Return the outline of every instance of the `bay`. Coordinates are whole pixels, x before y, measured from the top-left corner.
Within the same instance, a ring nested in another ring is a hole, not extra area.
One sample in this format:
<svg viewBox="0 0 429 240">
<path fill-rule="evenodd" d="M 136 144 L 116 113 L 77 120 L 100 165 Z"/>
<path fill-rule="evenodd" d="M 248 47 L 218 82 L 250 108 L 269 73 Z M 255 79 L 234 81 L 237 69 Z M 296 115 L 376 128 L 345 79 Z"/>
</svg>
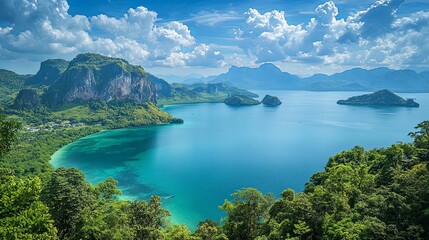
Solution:
<svg viewBox="0 0 429 240">
<path fill-rule="evenodd" d="M 194 104 L 167 106 L 163 109 L 176 117 L 184 118 L 185 124 L 122 129 L 102 132 L 80 139 L 60 149 L 52 156 L 51 161 L 54 167 L 77 167 L 85 173 L 87 181 L 95 185 L 110 176 L 118 180 L 123 199 L 147 199 L 152 195 L 160 195 L 163 199 L 163 206 L 172 213 L 172 221 L 179 224 L 186 224 L 194 230 L 199 222 L 208 218 L 219 221 L 225 216 L 218 208 L 229 195 L 240 188 L 255 187 L 264 193 L 271 192 L 278 195 L 285 189 L 290 188 L 300 192 L 311 175 L 322 170 L 330 156 L 358 145 L 368 148 L 386 147 L 399 141 L 408 142 L 412 139 L 406 135 L 421 121 L 428 120 L 429 106 L 429 93 L 410 93 L 398 94 L 404 97 L 416 98 L 421 108 L 347 106 L 335 104 L 337 100 L 363 94 L 358 92 L 264 91 L 259 93 L 262 98 L 267 93 L 278 97 L 284 103 L 278 107 L 251 106 L 247 107 L 231 107 L 224 104 Z"/>
</svg>

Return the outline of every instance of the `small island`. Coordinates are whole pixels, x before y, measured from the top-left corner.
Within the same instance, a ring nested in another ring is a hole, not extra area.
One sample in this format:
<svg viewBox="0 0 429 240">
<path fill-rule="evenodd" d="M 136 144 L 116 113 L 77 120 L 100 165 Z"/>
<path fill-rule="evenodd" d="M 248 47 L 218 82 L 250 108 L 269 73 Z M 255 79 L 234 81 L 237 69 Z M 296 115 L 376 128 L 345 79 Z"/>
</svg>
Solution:
<svg viewBox="0 0 429 240">
<path fill-rule="evenodd" d="M 266 95 L 261 102 L 263 104 L 266 106 L 277 106 L 281 104 L 283 103 L 277 98 L 279 97 L 268 95 Z"/>
<path fill-rule="evenodd" d="M 244 106 L 259 105 L 260 103 L 259 101 L 250 97 L 242 95 L 235 95 L 225 99 L 224 103 L 231 106 Z"/>
<path fill-rule="evenodd" d="M 415 107 L 419 107 L 419 104 L 412 99 L 405 99 L 386 89 L 372 93 L 363 95 L 351 97 L 346 100 L 341 100 L 337 101 L 337 104 L 348 105 L 360 105 L 381 106 L 392 106 Z"/>
</svg>

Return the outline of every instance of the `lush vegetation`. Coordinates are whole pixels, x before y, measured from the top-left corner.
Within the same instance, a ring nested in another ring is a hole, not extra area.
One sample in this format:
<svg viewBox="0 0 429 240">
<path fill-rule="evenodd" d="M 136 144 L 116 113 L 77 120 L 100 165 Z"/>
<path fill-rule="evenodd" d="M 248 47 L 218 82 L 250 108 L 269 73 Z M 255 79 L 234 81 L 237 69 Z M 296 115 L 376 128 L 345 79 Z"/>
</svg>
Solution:
<svg viewBox="0 0 429 240">
<path fill-rule="evenodd" d="M 13 100 L 17 92 L 24 87 L 25 81 L 28 77 L 29 76 L 20 75 L 8 70 L 0 69 L 0 103 L 7 103 Z"/>
<path fill-rule="evenodd" d="M 36 89 L 23 89 L 21 90 L 20 90 L 14 101 L 13 105 L 11 107 L 15 109 L 21 109 L 21 110 L 25 109 L 29 110 L 34 109 L 41 107 L 40 97 Z"/>
<path fill-rule="evenodd" d="M 415 107 L 419 107 L 419 104 L 412 99 L 408 99 L 406 100 L 390 91 L 386 89 L 384 89 L 371 94 L 367 94 L 359 96 L 350 97 L 349 99 L 345 100 L 340 100 L 336 103 L 347 105 L 369 105 L 390 106 L 394 106 Z"/>
<path fill-rule="evenodd" d="M 182 122 L 182 120 L 173 117 L 167 113 L 161 110 L 151 103 L 138 103 L 131 101 L 112 101 L 108 102 L 102 101 L 81 101 L 64 104 L 55 108 L 48 108 L 44 106 L 40 106 L 31 110 L 25 109 L 5 109 L 3 112 L 11 116 L 16 116 L 22 119 L 23 122 L 28 125 L 41 127 L 49 122 L 59 124 L 69 123 L 74 124 L 97 125 L 101 125 L 105 128 L 116 128 L 160 124 Z"/>
<path fill-rule="evenodd" d="M 80 54 L 75 57 L 69 64 L 68 69 L 77 68 L 88 68 L 92 70 L 97 73 L 95 76 L 96 80 L 102 80 L 104 73 L 114 71 L 119 68 L 125 72 L 129 73 L 134 76 L 147 76 L 147 74 L 142 67 L 129 64 L 126 60 L 119 58 L 113 58 L 104 56 L 99 54 L 90 53 Z"/>
<path fill-rule="evenodd" d="M 224 103 L 231 106 L 240 106 L 253 105 L 257 105 L 261 103 L 257 100 L 250 97 L 245 96 L 241 95 L 235 95 L 225 99 Z"/>
<path fill-rule="evenodd" d="M 11 151 L 0 158 L 0 168 L 6 168 L 11 170 L 15 176 L 21 177 L 24 176 L 38 176 L 44 179 L 50 175 L 52 168 L 48 161 L 53 153 L 65 145 L 85 136 L 95 133 L 103 129 L 102 126 L 79 126 L 81 127 L 69 128 L 62 128 L 47 130 L 43 130 L 32 132 L 23 132 L 18 136 L 18 140 L 11 150 Z"/>
</svg>

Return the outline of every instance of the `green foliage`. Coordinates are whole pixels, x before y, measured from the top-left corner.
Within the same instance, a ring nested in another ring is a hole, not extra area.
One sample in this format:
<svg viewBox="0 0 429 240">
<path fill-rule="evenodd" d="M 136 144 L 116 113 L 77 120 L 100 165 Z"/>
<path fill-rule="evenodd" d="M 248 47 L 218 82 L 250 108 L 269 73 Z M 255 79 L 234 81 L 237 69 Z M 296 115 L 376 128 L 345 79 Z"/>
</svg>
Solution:
<svg viewBox="0 0 429 240">
<path fill-rule="evenodd" d="M 136 239 L 158 239 L 161 235 L 161 229 L 165 226 L 166 222 L 166 217 L 170 216 L 170 213 L 164 209 L 161 208 L 161 204 L 160 197 L 156 196 L 152 196 L 149 202 L 143 201 L 136 201 L 131 203 L 130 207 L 131 219 L 131 223 L 136 232 Z"/>
<path fill-rule="evenodd" d="M 415 128 L 419 130 L 415 132 L 412 132 L 408 135 L 414 138 L 414 143 L 420 156 L 420 158 L 424 161 L 429 161 L 429 121 L 422 121 L 424 122 L 418 124 Z"/>
<path fill-rule="evenodd" d="M 198 228 L 195 232 L 194 235 L 200 239 L 204 240 L 221 239 L 227 239 L 226 235 L 222 234 L 221 230 L 219 228 L 218 223 L 213 221 L 209 219 L 204 220 L 206 221 L 201 222 L 198 224 Z"/>
<path fill-rule="evenodd" d="M 7 119 L 5 115 L 0 114 L 0 156 L 2 156 L 10 151 L 13 143 L 15 142 L 17 138 L 17 134 L 18 130 L 22 127 L 20 123 L 18 121 L 11 119 Z"/>
<path fill-rule="evenodd" d="M 105 182 L 100 182 L 95 188 L 96 194 L 100 196 L 100 198 L 106 201 L 113 201 L 118 199 L 117 195 L 119 195 L 123 193 L 115 186 L 119 183 L 116 180 L 110 177 L 108 178 L 107 178 Z"/>
<path fill-rule="evenodd" d="M 49 207 L 50 213 L 55 221 L 55 225 L 58 230 L 59 239 L 70 238 L 79 230 L 79 224 L 82 220 L 83 212 L 91 208 L 95 200 L 92 190 L 86 182 L 83 173 L 74 168 L 69 169 L 59 168 L 52 172 L 51 177 L 44 188 L 42 192 L 41 198 L 45 204 Z"/>
<path fill-rule="evenodd" d="M 24 87 L 25 80 L 29 77 L 28 76 L 22 75 L 17 74 L 11 71 L 0 69 L 0 103 L 5 103 L 9 102 L 14 99 L 14 95 L 21 89 Z"/>
<path fill-rule="evenodd" d="M 12 171 L 0 168 L 0 239 L 55 239 L 56 233 L 57 232 L 47 208 L 39 199 L 41 188 L 41 182 L 38 177 L 32 178 L 21 179 L 14 177 Z"/>
<path fill-rule="evenodd" d="M 89 53 L 80 54 L 75 57 L 69 64 L 69 68 L 83 66 L 96 70 L 99 70 L 104 67 L 110 65 L 116 65 L 123 69 L 123 70 L 132 74 L 138 75 L 142 75 L 147 74 L 142 67 L 138 66 L 130 65 L 126 60 L 119 58 L 113 58 L 105 56 L 99 54 Z"/>
<path fill-rule="evenodd" d="M 52 113 L 54 119 L 68 120 L 72 122 L 78 122 L 90 125 L 100 124 L 109 128 L 115 128 L 139 126 L 146 125 L 163 124 L 175 121 L 176 119 L 167 113 L 157 108 L 154 104 L 150 103 L 139 104 L 131 101 L 103 102 L 91 101 L 80 105 L 72 106 L 69 108 L 57 110 Z"/>
<path fill-rule="evenodd" d="M 196 240 L 199 238 L 194 238 L 186 225 L 173 225 L 172 227 L 168 228 L 161 238 L 157 238 L 159 239 L 168 240 Z"/>
<path fill-rule="evenodd" d="M 129 210 L 129 202 L 123 201 L 117 201 L 108 203 L 95 205 L 90 211 L 84 211 L 80 224 L 80 228 L 74 237 L 77 239 L 88 239 L 119 240 L 134 239 L 135 233 L 133 228 L 130 224 Z"/>
<path fill-rule="evenodd" d="M 19 92 L 13 103 L 12 107 L 16 109 L 24 109 L 29 110 L 36 109 L 40 107 L 41 107 L 40 97 L 38 93 L 35 89 L 23 89 L 19 91 Z"/>
<path fill-rule="evenodd" d="M 271 194 L 265 195 L 253 188 L 247 188 L 238 191 L 230 196 L 234 198 L 233 202 L 226 200 L 220 209 L 225 210 L 227 214 L 223 228 L 228 238 L 240 240 L 241 239 L 253 239 L 258 235 L 261 226 L 261 222 L 267 214 L 270 205 L 274 199 L 274 198 Z"/>
<path fill-rule="evenodd" d="M 52 170 L 52 166 L 48 162 L 53 154 L 60 148 L 80 138 L 102 130 L 102 128 L 98 126 L 85 126 L 81 127 L 64 129 L 55 129 L 43 131 L 29 132 L 22 133 L 18 137 L 18 144 L 15 145 L 9 153 L 1 157 L 0 158 L 0 167 L 12 169 L 17 176 L 22 176 L 35 175 L 39 176 L 43 179 L 47 177 Z"/>
</svg>

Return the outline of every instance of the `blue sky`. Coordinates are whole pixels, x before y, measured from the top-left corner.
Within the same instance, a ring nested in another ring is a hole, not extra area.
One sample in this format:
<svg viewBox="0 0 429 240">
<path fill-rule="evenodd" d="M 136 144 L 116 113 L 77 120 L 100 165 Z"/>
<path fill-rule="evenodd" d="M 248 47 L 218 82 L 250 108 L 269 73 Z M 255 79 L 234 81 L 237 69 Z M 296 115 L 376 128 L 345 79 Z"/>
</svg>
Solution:
<svg viewBox="0 0 429 240">
<path fill-rule="evenodd" d="M 266 62 L 273 62 L 284 70 L 299 75 L 310 75 L 316 73 L 332 73 L 356 67 L 371 68 L 385 66 L 396 69 L 409 68 L 424 70 L 429 67 L 429 0 L 381 0 L 377 1 L 359 0 L 316 1 L 290 0 L 251 0 L 233 1 L 211 0 L 202 1 L 146 0 L 55 0 L 51 1 L 21 0 L 0 0 L 0 67 L 23 73 L 35 73 L 41 61 L 50 58 L 64 58 L 70 60 L 80 52 L 94 52 L 116 57 L 122 57 L 134 64 L 138 64 L 156 74 L 186 75 L 195 73 L 207 76 L 224 72 L 232 65 L 255 67 Z"/>
</svg>

